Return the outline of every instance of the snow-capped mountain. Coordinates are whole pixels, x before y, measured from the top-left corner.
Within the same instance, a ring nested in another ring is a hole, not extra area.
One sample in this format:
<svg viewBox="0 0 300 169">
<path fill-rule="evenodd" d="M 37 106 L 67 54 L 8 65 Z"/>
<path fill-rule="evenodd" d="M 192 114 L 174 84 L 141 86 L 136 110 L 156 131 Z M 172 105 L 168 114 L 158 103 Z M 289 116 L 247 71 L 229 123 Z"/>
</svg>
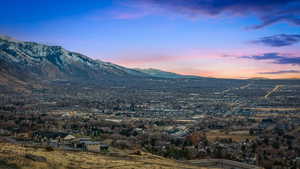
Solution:
<svg viewBox="0 0 300 169">
<path fill-rule="evenodd" d="M 145 73 L 110 63 L 92 59 L 84 55 L 66 50 L 59 46 L 50 46 L 32 42 L 26 42 L 15 40 L 9 37 L 4 36 L 0 36 L 0 63 L 1 69 L 21 79 L 32 78 L 55 80 L 53 79 L 78 79 L 93 80 L 116 77 L 145 77 L 150 76 Z"/>
</svg>

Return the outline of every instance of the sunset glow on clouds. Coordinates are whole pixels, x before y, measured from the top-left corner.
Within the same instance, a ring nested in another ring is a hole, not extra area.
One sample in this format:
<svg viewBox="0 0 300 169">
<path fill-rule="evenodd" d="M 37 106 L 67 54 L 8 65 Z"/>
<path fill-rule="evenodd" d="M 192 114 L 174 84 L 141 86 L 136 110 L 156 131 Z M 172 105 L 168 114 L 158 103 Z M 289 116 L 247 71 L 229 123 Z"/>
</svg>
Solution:
<svg viewBox="0 0 300 169">
<path fill-rule="evenodd" d="M 95 59 L 99 59 L 134 68 L 155 68 L 178 73 L 223 78 L 248 78 L 257 77 L 280 78 L 300 78 L 300 2 L 295 0 L 254 0 L 250 1 L 244 0 L 239 1 L 231 0 L 172 0 L 145 0 L 77 1 L 62 0 L 57 2 L 48 0 L 42 1 L 34 0 L 22 1 L 13 0 L 5 2 L 0 8 L 0 34 L 9 35 L 21 40 L 43 42 L 41 43 L 61 45 L 70 50 L 80 52 Z"/>
</svg>

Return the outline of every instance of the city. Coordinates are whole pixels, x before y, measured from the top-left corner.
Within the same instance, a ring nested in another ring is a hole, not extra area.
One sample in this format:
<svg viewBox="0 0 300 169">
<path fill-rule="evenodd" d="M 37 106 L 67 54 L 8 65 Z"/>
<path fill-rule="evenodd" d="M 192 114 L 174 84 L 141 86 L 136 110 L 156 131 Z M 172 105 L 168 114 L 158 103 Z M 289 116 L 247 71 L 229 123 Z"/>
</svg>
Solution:
<svg viewBox="0 0 300 169">
<path fill-rule="evenodd" d="M 0 0 L 0 11 L 0 169 L 300 169 L 300 0 L 294 0 L 101 0 Z"/>
</svg>

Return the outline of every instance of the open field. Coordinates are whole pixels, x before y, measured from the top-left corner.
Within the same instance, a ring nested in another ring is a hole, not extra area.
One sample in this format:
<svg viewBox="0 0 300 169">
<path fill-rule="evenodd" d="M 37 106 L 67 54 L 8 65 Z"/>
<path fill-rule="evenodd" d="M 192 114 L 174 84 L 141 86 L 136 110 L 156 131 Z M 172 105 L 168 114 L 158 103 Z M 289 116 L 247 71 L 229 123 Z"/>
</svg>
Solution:
<svg viewBox="0 0 300 169">
<path fill-rule="evenodd" d="M 260 107 L 258 108 L 244 108 L 249 110 L 264 111 L 300 111 L 300 107 L 295 108 L 297 107 L 270 107 L 262 108 L 264 107 Z"/>
<path fill-rule="evenodd" d="M 107 155 L 91 153 L 81 152 L 73 152 L 59 151 L 57 150 L 49 152 L 44 149 L 40 148 L 32 148 L 15 145 L 4 143 L 0 143 L 0 169 L 96 169 L 100 168 L 123 169 L 136 169 L 140 168 L 151 169 L 179 169 L 183 168 L 188 169 L 195 169 L 200 167 L 187 164 L 177 162 L 173 160 L 167 159 L 161 157 L 146 153 L 142 153 L 142 155 L 132 155 L 128 154 L 120 155 Z M 26 154 L 29 154 L 37 156 L 46 158 L 46 162 L 37 162 L 32 160 L 25 157 Z"/>
<path fill-rule="evenodd" d="M 207 131 L 206 135 L 209 141 L 216 141 L 218 139 L 227 139 L 231 138 L 233 141 L 237 141 L 237 142 L 248 139 L 250 140 L 254 140 L 255 138 L 255 136 L 250 136 L 248 131 L 234 131 L 226 133 L 226 132 L 218 130 L 212 130 L 208 132 Z"/>
</svg>

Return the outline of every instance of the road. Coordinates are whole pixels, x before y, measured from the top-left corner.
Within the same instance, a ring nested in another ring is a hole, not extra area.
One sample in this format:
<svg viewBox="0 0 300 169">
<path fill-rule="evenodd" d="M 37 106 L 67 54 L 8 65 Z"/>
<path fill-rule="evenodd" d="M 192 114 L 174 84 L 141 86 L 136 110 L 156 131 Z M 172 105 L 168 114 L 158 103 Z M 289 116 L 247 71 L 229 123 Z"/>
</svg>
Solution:
<svg viewBox="0 0 300 169">
<path fill-rule="evenodd" d="M 211 167 L 218 168 L 229 169 L 233 168 L 242 169 L 261 169 L 263 168 L 254 165 L 250 165 L 248 164 L 235 161 L 222 159 L 205 159 L 201 160 L 190 160 L 189 162 L 193 164 L 197 165 L 201 167 L 206 167 L 210 168 Z"/>
<path fill-rule="evenodd" d="M 280 89 L 281 88 L 285 86 L 283 85 L 276 85 L 271 91 L 267 93 L 264 97 L 266 99 L 273 93 Z"/>
<path fill-rule="evenodd" d="M 251 85 L 249 82 L 249 84 L 242 86 L 234 88 L 230 88 L 223 91 L 222 94 L 228 93 L 229 92 L 233 90 L 245 89 L 246 88 L 250 86 Z"/>
</svg>

